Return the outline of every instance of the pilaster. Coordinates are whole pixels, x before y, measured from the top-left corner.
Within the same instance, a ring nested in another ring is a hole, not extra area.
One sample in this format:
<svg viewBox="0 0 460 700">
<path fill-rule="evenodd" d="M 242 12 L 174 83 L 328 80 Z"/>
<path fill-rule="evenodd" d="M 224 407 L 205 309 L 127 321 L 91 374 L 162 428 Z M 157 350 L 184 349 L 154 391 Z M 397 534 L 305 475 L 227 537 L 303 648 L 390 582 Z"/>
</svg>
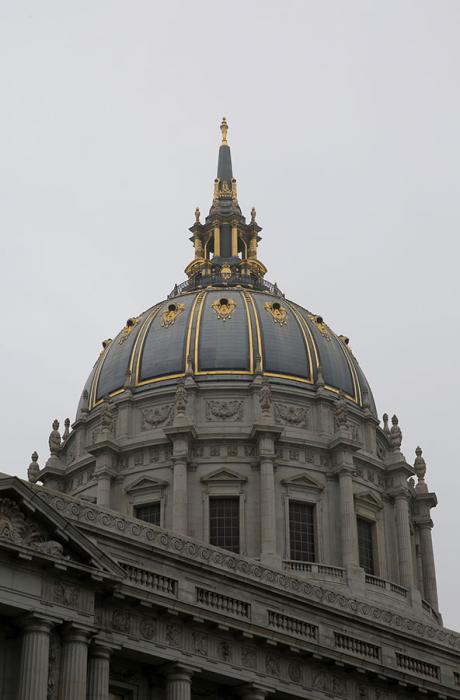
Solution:
<svg viewBox="0 0 460 700">
<path fill-rule="evenodd" d="M 260 487 L 261 561 L 267 565 L 281 568 L 281 556 L 277 544 L 276 509 L 276 493 L 274 473 L 275 443 L 282 432 L 281 428 L 262 421 L 253 427 L 252 436 L 257 440 L 260 463 Z"/>
<path fill-rule="evenodd" d="M 191 442 L 196 436 L 194 428 L 185 418 L 180 421 L 175 421 L 176 424 L 170 427 L 163 428 L 164 433 L 168 437 L 172 444 L 173 450 L 172 458 L 173 470 L 173 490 L 172 499 L 173 503 L 172 518 L 172 529 L 176 532 L 183 534 L 188 534 L 188 464 Z"/>
</svg>

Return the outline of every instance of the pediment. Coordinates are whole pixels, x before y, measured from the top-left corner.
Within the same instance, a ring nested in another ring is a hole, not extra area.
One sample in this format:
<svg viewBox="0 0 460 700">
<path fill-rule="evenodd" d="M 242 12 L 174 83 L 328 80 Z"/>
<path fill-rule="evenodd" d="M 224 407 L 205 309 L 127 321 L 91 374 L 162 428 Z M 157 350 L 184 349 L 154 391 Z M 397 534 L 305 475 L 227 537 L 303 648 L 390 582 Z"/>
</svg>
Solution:
<svg viewBox="0 0 460 700">
<path fill-rule="evenodd" d="M 165 487 L 169 484 L 165 481 L 157 480 L 149 476 L 141 476 L 135 480 L 125 487 L 125 493 L 130 494 L 148 491 L 154 491 Z"/>
<path fill-rule="evenodd" d="M 0 478 L 0 548 L 15 551 L 25 559 L 46 559 L 61 569 L 81 568 L 91 576 L 104 578 L 104 575 L 119 578 L 124 577 L 123 569 L 90 539 L 39 497 L 38 490 L 44 487 L 32 487 L 16 477 Z"/>
<path fill-rule="evenodd" d="M 246 477 L 232 470 L 225 468 L 219 469 L 201 478 L 201 482 L 205 483 L 228 482 L 238 482 L 242 483 L 247 481 Z"/>
<path fill-rule="evenodd" d="M 364 491 L 366 492 L 361 492 L 354 495 L 355 501 L 361 506 L 375 511 L 379 510 L 383 507 L 383 503 L 380 497 L 370 491 Z"/>
<path fill-rule="evenodd" d="M 325 487 L 309 475 L 301 475 L 287 479 L 283 479 L 281 483 L 288 486 L 317 491 L 323 490 Z"/>
</svg>

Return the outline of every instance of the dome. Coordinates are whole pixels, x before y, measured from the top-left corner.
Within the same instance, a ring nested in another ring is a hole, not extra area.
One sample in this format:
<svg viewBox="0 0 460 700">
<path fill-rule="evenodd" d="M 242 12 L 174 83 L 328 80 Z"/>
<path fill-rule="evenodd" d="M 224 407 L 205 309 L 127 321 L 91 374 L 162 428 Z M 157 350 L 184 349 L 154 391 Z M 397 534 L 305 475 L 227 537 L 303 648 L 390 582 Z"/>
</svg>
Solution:
<svg viewBox="0 0 460 700">
<path fill-rule="evenodd" d="M 336 334 L 323 317 L 286 298 L 280 289 L 266 279 L 267 269 L 259 257 L 260 231 L 254 207 L 247 222 L 240 209 L 224 120 L 212 205 L 203 222 L 198 208 L 190 230 L 194 256 L 185 269 L 186 279 L 163 300 L 130 319 L 103 347 L 84 388 L 75 423 L 66 419 L 62 439 L 56 419 L 49 439 L 50 457 L 41 471 L 33 456 L 28 478 L 88 505 L 91 519 L 123 530 L 122 517 L 134 518 L 133 531 L 155 533 L 150 527 L 162 528 L 195 544 L 201 543 L 252 559 L 253 564 L 313 581 L 325 579 L 334 590 L 379 601 L 437 619 L 437 597 L 431 541 L 426 539 L 429 510 L 437 504 L 424 481 L 426 466 L 418 450 L 414 470 L 401 453 L 402 434 L 397 417 L 385 414 L 380 428 L 370 388 L 345 336 Z M 407 481 L 416 475 L 420 482 Z"/>
<path fill-rule="evenodd" d="M 126 390 L 142 392 L 167 382 L 174 382 L 191 372 L 196 382 L 228 380 L 237 381 L 252 380 L 258 371 L 277 383 L 294 383 L 308 391 L 316 390 L 320 384 L 329 392 L 343 392 L 348 400 L 359 406 L 367 404 L 375 415 L 375 407 L 369 385 L 352 352 L 347 338 L 335 334 L 320 316 L 285 298 L 277 288 L 265 282 L 266 289 L 256 290 L 239 286 L 213 286 L 182 292 L 176 289 L 169 298 L 128 321 L 112 341 L 104 341 L 104 348 L 85 386 L 90 410 L 108 396 L 113 397 Z"/>
<path fill-rule="evenodd" d="M 332 395 L 340 392 L 356 406 L 368 408 L 377 415 L 369 386 L 351 350 L 346 337 L 336 335 L 320 316 L 285 298 L 278 287 L 265 280 L 267 269 L 257 256 L 261 229 L 256 220 L 256 211 L 252 207 L 250 220 L 247 224 L 238 202 L 236 180 L 233 176 L 231 153 L 227 140 L 228 125 L 224 119 L 221 125 L 222 135 L 212 204 L 205 222 L 201 224 L 199 208 L 195 209 L 195 221 L 191 228 L 194 258 L 185 269 L 188 279 L 175 287 L 167 299 L 128 321 L 115 338 L 103 341 L 103 350 L 85 386 L 78 413 L 95 407 L 104 400 L 127 391 L 138 393 L 179 380 L 189 374 L 198 382 L 222 381 L 250 381 L 259 373 L 274 383 L 287 383 L 311 391 L 321 386 Z"/>
</svg>

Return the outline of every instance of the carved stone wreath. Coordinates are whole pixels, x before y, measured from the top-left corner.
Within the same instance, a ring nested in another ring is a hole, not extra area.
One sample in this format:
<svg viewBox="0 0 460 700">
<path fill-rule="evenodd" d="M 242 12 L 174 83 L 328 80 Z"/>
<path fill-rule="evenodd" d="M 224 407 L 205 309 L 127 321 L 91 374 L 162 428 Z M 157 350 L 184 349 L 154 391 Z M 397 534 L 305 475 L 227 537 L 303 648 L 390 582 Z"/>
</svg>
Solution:
<svg viewBox="0 0 460 700">
<path fill-rule="evenodd" d="M 275 403 L 274 405 L 275 421 L 280 424 L 293 426 L 294 427 L 308 427 L 308 412 L 306 408 L 299 406 L 290 405 L 281 403 Z"/>
<path fill-rule="evenodd" d="M 236 421 L 242 419 L 242 401 L 234 400 L 227 401 L 206 401 L 206 417 L 208 421 Z"/>
<path fill-rule="evenodd" d="M 168 424 L 172 421 L 173 408 L 172 404 L 167 404 L 162 406 L 142 409 L 142 418 L 141 431 L 149 430 Z"/>
</svg>

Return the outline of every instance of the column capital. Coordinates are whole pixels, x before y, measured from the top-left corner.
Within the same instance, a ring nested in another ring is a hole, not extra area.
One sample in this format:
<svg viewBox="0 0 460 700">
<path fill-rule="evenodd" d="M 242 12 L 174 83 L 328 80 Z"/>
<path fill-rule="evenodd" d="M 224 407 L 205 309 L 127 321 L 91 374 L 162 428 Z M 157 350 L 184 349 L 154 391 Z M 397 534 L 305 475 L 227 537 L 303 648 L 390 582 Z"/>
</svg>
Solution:
<svg viewBox="0 0 460 700">
<path fill-rule="evenodd" d="M 113 650 L 112 648 L 101 643 L 93 641 L 89 647 L 89 654 L 91 658 L 98 658 L 108 660 L 110 660 Z"/>
<path fill-rule="evenodd" d="M 239 688 L 237 692 L 244 700 L 265 700 L 269 694 L 273 693 L 273 690 L 262 685 L 256 684 L 248 684 Z"/>
<path fill-rule="evenodd" d="M 390 495 L 396 500 L 394 501 L 403 500 L 408 502 L 410 494 L 407 488 L 401 487 L 403 488 L 399 488 L 389 491 L 389 495 Z"/>
<path fill-rule="evenodd" d="M 417 518 L 417 516 L 414 520 L 415 525 L 421 530 L 423 529 L 427 529 L 432 530 L 434 524 L 431 518 Z"/>
<path fill-rule="evenodd" d="M 178 662 L 172 662 L 162 667 L 165 675 L 168 679 L 173 680 L 186 680 L 190 681 L 194 674 L 198 673 L 201 671 L 200 667 L 184 663 Z"/>
<path fill-rule="evenodd" d="M 63 626 L 61 633 L 63 638 L 67 642 L 73 642 L 80 643 L 88 645 L 91 638 L 91 634 L 89 630 L 83 627 L 76 625 L 72 623 L 68 623 Z"/>
<path fill-rule="evenodd" d="M 26 631 L 49 632 L 57 625 L 62 624 L 62 619 L 53 618 L 33 612 L 30 612 L 20 616 L 14 620 L 14 623 Z"/>
</svg>

